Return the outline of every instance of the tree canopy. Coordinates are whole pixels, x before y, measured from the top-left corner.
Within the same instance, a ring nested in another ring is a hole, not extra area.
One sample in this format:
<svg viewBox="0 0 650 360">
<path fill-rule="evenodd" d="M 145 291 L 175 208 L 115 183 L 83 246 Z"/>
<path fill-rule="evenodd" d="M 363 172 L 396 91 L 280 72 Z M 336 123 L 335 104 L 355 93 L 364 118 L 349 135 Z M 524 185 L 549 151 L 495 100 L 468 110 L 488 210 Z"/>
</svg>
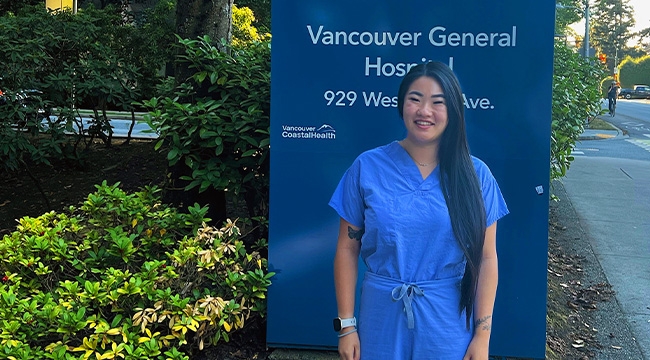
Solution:
<svg viewBox="0 0 650 360">
<path fill-rule="evenodd" d="M 628 0 L 598 0 L 592 8 L 591 31 L 590 38 L 592 46 L 602 53 L 606 54 L 607 58 L 607 68 L 612 72 L 624 57 L 628 55 L 635 56 L 639 55 L 638 51 L 628 45 L 628 42 L 636 35 L 630 30 L 635 26 L 634 11 Z"/>
<path fill-rule="evenodd" d="M 584 6 L 581 0 L 559 0 L 556 2 L 555 23 L 556 24 L 555 31 L 556 34 L 567 34 L 573 30 L 568 25 L 578 22 L 583 18 L 584 12 Z"/>
</svg>

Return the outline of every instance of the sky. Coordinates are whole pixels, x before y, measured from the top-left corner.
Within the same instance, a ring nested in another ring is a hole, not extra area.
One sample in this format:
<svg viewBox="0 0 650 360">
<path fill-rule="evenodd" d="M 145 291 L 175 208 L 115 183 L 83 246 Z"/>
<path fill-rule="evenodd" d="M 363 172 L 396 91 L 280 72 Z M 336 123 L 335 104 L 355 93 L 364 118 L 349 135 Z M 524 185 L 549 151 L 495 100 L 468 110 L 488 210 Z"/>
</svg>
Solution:
<svg viewBox="0 0 650 360">
<path fill-rule="evenodd" d="M 646 28 L 650 27 L 650 0 L 630 0 L 629 3 L 633 8 L 634 12 L 634 16 L 636 24 L 631 30 L 632 32 L 636 32 Z M 585 29 L 585 24 L 583 18 L 580 22 L 570 25 L 578 34 L 584 35 Z M 637 41 L 633 41 L 634 43 Z"/>
<path fill-rule="evenodd" d="M 634 10 L 634 14 L 636 22 L 634 29 L 634 31 L 638 31 L 650 27 L 650 0 L 630 0 L 630 4 L 631 4 Z"/>
</svg>

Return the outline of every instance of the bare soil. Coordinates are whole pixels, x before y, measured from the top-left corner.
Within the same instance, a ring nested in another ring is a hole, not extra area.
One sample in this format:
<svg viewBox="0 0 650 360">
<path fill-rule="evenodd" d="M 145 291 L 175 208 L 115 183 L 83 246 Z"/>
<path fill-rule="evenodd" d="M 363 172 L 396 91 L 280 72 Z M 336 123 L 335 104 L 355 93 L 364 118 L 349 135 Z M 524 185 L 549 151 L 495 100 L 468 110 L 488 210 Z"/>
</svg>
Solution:
<svg viewBox="0 0 650 360">
<path fill-rule="evenodd" d="M 16 220 L 24 216 L 37 216 L 49 210 L 60 211 L 69 206 L 78 204 L 104 180 L 111 184 L 119 181 L 123 189 L 130 192 L 135 191 L 146 185 L 164 185 L 167 166 L 165 155 L 155 151 L 151 141 L 134 140 L 125 145 L 116 142 L 109 148 L 97 143 L 87 155 L 83 166 L 75 166 L 62 162 L 47 166 L 36 166 L 13 173 L 0 173 L 0 236 L 15 230 Z M 591 313 L 602 301 L 609 301 L 613 293 L 608 283 L 585 285 L 590 282 L 584 280 L 589 276 L 583 269 L 583 257 L 572 253 L 566 245 L 573 240 L 566 234 L 567 224 L 552 203 L 550 211 L 549 235 L 547 355 L 547 359 L 592 359 L 601 346 L 591 330 L 584 326 Z M 224 359 L 267 359 L 272 352 L 265 347 L 265 323 L 254 323 L 242 333 L 233 335 L 230 343 L 208 348 L 192 358 L 201 360 Z M 39 181 L 38 187 L 29 174 Z M 44 196 L 39 190 L 39 186 L 43 189 Z M 50 202 L 48 207 L 45 198 Z"/>
</svg>

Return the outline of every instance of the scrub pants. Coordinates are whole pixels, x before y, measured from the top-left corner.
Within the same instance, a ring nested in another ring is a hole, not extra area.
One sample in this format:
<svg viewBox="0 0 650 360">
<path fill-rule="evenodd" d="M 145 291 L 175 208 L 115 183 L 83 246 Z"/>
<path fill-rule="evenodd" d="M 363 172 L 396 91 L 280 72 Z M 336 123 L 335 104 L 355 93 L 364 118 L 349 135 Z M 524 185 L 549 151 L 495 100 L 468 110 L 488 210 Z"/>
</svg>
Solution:
<svg viewBox="0 0 650 360">
<path fill-rule="evenodd" d="M 438 280 L 409 283 L 372 273 L 367 271 L 363 280 L 360 304 L 359 322 L 360 350 L 362 360 L 378 360 L 382 359 L 401 360 L 421 360 L 425 359 L 450 360 L 462 360 L 473 335 L 473 319 L 470 323 L 470 330 L 466 326 L 465 311 L 459 313 L 460 289 L 461 277 L 457 277 Z"/>
</svg>

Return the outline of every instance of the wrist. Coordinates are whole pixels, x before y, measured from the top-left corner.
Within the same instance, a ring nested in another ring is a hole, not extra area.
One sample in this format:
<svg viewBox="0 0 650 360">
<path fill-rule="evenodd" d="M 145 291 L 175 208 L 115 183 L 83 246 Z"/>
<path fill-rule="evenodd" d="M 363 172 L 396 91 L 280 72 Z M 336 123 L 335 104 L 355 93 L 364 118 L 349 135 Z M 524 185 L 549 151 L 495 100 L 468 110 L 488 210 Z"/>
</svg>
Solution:
<svg viewBox="0 0 650 360">
<path fill-rule="evenodd" d="M 345 329 L 342 329 L 340 333 L 338 334 L 338 338 L 342 338 L 355 333 L 357 332 L 357 328 L 355 327 L 349 327 Z"/>
<path fill-rule="evenodd" d="M 485 334 L 489 335 L 491 332 L 492 320 L 492 316 L 490 315 L 486 315 L 475 320 L 474 323 L 474 333 L 477 334 Z"/>
<path fill-rule="evenodd" d="M 346 328 L 351 327 L 356 328 L 356 318 L 354 317 L 344 318 L 338 317 L 333 319 L 333 324 L 334 330 L 339 332 Z"/>
<path fill-rule="evenodd" d="M 342 328 L 339 332 L 339 334 L 341 334 L 354 330 L 352 329 L 356 329 L 356 326 L 347 326 L 349 327 Z"/>
</svg>

